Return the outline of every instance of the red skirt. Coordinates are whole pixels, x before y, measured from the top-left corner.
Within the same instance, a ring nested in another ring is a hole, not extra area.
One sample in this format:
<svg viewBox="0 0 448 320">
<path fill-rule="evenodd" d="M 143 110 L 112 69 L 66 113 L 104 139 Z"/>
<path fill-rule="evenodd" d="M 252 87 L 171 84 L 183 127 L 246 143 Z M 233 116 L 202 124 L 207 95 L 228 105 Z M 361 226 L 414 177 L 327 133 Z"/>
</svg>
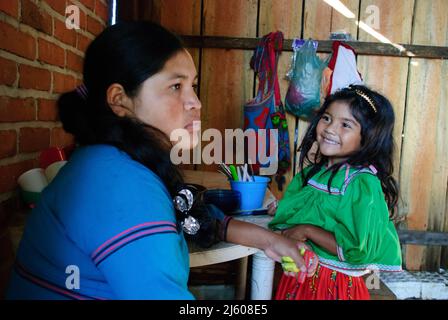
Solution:
<svg viewBox="0 0 448 320">
<path fill-rule="evenodd" d="M 362 277 L 349 276 L 344 274 L 319 265 L 315 274 L 311 277 L 307 277 L 303 284 L 299 284 L 296 278 L 291 276 L 282 275 L 274 300 L 370 300 L 370 295 Z"/>
</svg>

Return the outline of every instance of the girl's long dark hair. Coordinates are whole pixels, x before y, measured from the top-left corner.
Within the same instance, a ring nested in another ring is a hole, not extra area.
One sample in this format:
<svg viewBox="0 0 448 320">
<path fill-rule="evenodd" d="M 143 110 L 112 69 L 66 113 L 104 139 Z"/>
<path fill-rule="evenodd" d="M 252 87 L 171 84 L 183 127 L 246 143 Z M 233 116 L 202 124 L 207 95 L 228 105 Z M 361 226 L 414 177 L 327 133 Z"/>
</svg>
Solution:
<svg viewBox="0 0 448 320">
<path fill-rule="evenodd" d="M 82 145 L 107 144 L 112 145 L 124 151 L 133 159 L 141 163 L 160 177 L 171 194 L 175 194 L 179 185 L 183 182 L 180 172 L 170 160 L 169 153 L 171 146 L 168 136 L 159 130 L 130 117 L 119 117 L 111 109 L 106 100 L 106 91 L 111 84 L 118 83 L 122 85 L 127 95 L 135 98 L 142 83 L 147 79 L 161 70 L 169 59 L 184 48 L 179 38 L 159 25 L 148 22 L 122 22 L 105 29 L 89 46 L 85 55 L 83 74 L 84 84 L 89 92 L 86 99 L 82 98 L 75 90 L 61 95 L 58 101 L 59 114 L 64 130 L 74 135 L 76 142 Z"/>
<path fill-rule="evenodd" d="M 325 112 L 334 101 L 342 101 L 348 103 L 353 116 L 358 121 L 361 126 L 361 147 L 359 151 L 349 156 L 345 162 L 334 164 L 326 170 L 333 172 L 327 185 L 329 190 L 332 181 L 338 170 L 346 163 L 352 166 L 359 166 L 374 165 L 378 172 L 377 175 L 380 180 L 387 204 L 392 217 L 398 200 L 398 187 L 396 182 L 392 175 L 393 171 L 393 155 L 394 151 L 393 132 L 395 118 L 392 106 L 388 99 L 376 92 L 364 86 L 349 86 L 351 87 L 342 89 L 327 97 L 322 106 L 312 120 L 306 132 L 303 140 L 299 148 L 300 153 L 299 164 L 301 169 L 305 168 L 307 165 L 312 164 L 311 169 L 305 174 L 303 169 L 301 173 L 305 186 L 311 177 L 321 170 L 322 166 L 326 165 L 329 159 L 320 153 L 318 149 L 311 160 L 309 154 L 317 139 L 316 130 L 318 123 Z M 363 96 L 358 95 L 355 90 L 359 90 L 370 98 L 376 109 L 376 113 Z"/>
</svg>

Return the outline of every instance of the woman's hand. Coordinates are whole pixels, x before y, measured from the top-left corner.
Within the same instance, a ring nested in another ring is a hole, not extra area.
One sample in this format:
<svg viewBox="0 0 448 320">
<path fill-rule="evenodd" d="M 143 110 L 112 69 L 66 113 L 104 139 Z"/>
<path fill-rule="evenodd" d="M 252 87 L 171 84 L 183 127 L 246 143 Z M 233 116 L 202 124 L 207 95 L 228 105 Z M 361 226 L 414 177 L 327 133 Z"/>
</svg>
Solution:
<svg viewBox="0 0 448 320">
<path fill-rule="evenodd" d="M 317 257 L 317 255 L 312 264 L 307 266 L 305 265 L 306 261 L 304 260 L 304 268 L 300 268 L 300 267 L 296 262 L 296 266 L 300 269 L 301 272 L 306 272 L 306 276 L 309 277 L 313 276 L 317 268 L 318 262 Z M 302 242 L 297 242 L 298 251 L 300 252 L 302 248 L 308 251 L 312 252 L 312 250 L 309 246 Z M 284 275 L 290 276 L 297 277 L 299 273 L 293 272 L 284 271 Z M 302 259 L 304 259 L 303 257 L 302 257 L 301 255 Z"/>
<path fill-rule="evenodd" d="M 277 233 L 251 223 L 235 219 L 231 219 L 228 223 L 226 241 L 242 245 L 261 249 L 270 258 L 280 263 L 283 256 L 289 256 L 301 271 L 306 272 L 310 275 L 310 271 L 305 266 L 304 258 L 300 254 L 300 248 L 304 247 L 309 250 L 310 250 L 304 243 L 281 235 Z"/>
<path fill-rule="evenodd" d="M 304 242 L 308 240 L 309 237 L 308 234 L 309 229 L 307 224 L 302 224 L 304 225 L 298 225 L 294 227 L 282 231 L 282 235 L 289 238 Z"/>
<path fill-rule="evenodd" d="M 292 258 L 296 265 L 302 272 L 306 272 L 306 268 L 305 263 L 303 258 L 300 254 L 300 247 L 306 247 L 306 245 L 300 242 L 285 237 L 273 232 L 268 246 L 264 249 L 264 253 L 270 258 L 278 262 L 281 262 L 281 257 L 288 256 Z"/>
</svg>

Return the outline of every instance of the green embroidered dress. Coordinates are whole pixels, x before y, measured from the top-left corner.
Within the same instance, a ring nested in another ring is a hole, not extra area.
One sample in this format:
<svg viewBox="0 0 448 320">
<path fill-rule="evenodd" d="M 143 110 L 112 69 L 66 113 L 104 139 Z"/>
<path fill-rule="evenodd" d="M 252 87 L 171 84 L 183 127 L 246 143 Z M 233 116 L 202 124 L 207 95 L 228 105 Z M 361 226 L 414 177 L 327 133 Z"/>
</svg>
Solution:
<svg viewBox="0 0 448 320">
<path fill-rule="evenodd" d="M 286 191 L 284 197 L 279 203 L 276 215 L 269 225 L 271 229 L 280 229 L 289 228 L 299 224 L 311 224 L 332 232 L 335 236 L 338 247 L 338 255 L 334 255 L 310 241 L 308 243 L 319 258 L 322 265 L 334 270 L 350 275 L 359 276 L 372 270 L 385 271 L 401 271 L 401 252 L 398 236 L 393 223 L 389 218 L 389 213 L 380 182 L 376 175 L 376 170 L 373 166 L 353 168 L 345 164 L 334 176 L 329 194 L 327 184 L 332 172 L 325 172 L 325 167 L 311 178 L 305 187 L 302 187 L 302 178 L 300 173 L 295 176 Z"/>
</svg>

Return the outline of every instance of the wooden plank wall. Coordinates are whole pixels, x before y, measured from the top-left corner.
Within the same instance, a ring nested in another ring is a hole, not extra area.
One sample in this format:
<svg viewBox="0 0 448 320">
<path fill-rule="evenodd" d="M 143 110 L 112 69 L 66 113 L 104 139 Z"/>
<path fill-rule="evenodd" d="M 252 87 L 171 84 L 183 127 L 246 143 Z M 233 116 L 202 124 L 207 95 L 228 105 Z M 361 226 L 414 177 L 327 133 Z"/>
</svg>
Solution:
<svg viewBox="0 0 448 320">
<path fill-rule="evenodd" d="M 448 85 L 447 78 L 447 62 L 439 60 L 410 59 L 407 88 L 406 108 L 404 125 L 400 177 L 403 201 L 402 214 L 407 216 L 408 229 L 421 230 L 442 231 L 446 218 L 445 212 L 448 166 L 448 134 L 447 130 L 448 114 L 446 110 Z M 414 21 L 412 27 L 411 43 L 444 46 L 448 46 L 448 26 L 447 22 L 448 2 L 443 0 L 428 1 L 422 0 L 416 0 L 414 10 Z M 434 247 L 409 247 L 406 253 L 406 265 L 412 269 L 418 269 L 423 265 L 426 269 L 437 270 L 440 263 L 440 248 Z"/>
<path fill-rule="evenodd" d="M 151 2 L 144 2 L 146 5 L 151 7 L 151 15 L 148 20 L 156 21 L 162 25 L 169 27 L 169 29 L 177 34 L 190 35 L 201 35 L 201 2 L 196 0 L 170 0 L 169 2 L 161 0 L 155 0 Z M 188 48 L 188 50 L 191 54 L 197 68 L 200 68 L 201 62 L 201 49 L 195 48 Z M 184 169 L 194 169 L 194 165 L 186 165 L 180 165 Z M 193 153 L 190 151 L 190 159 L 193 159 Z M 179 8 L 180 9 L 172 10 L 175 8 Z"/>
<path fill-rule="evenodd" d="M 273 31 L 282 31 L 285 39 L 290 38 L 300 37 L 302 30 L 301 20 L 303 3 L 302 0 L 260 0 L 259 29 L 258 36 L 260 37 Z M 278 66 L 278 75 L 282 100 L 284 102 L 284 95 L 286 94 L 289 82 L 286 80 L 285 76 L 289 69 L 291 63 L 292 53 L 284 51 L 280 56 Z M 294 150 L 294 137 L 296 125 L 296 117 L 288 113 L 286 117 L 287 118 L 289 134 L 290 150 Z M 276 184 L 272 184 L 272 191 L 277 197 L 281 197 L 282 193 L 277 188 Z M 289 170 L 285 176 L 287 182 L 291 181 L 294 170 Z M 293 155 L 290 163 L 294 163 Z"/>
<path fill-rule="evenodd" d="M 151 18 L 181 35 L 205 35 L 243 37 L 260 37 L 272 31 L 281 30 L 286 38 L 300 37 L 327 40 L 331 31 L 349 31 L 353 38 L 360 41 L 379 41 L 357 26 L 357 22 L 369 20 L 372 13 L 366 10 L 374 5 L 379 14 L 379 28 L 375 30 L 394 43 L 425 45 L 448 46 L 448 1 L 444 0 L 341 0 L 356 16 L 352 19 L 347 18 L 320 0 L 153 0 Z M 446 204 L 448 192 L 448 114 L 446 110 L 448 86 L 448 62 L 439 60 L 359 55 L 358 67 L 367 85 L 385 94 L 392 102 L 396 115 L 396 124 L 394 134 L 396 147 L 395 160 L 395 176 L 399 181 L 401 189 L 401 200 L 399 204 L 399 213 L 404 219 L 403 226 L 413 230 L 448 231 L 448 208 Z M 205 49 L 190 49 L 200 73 L 200 98 L 202 102 L 202 129 L 216 128 L 222 131 L 226 128 L 241 128 L 243 116 L 242 105 L 254 96 L 255 84 L 254 75 L 248 64 L 253 51 L 203 48 Z M 437 247 L 409 246 L 405 249 L 405 265 L 410 270 L 436 270 L 441 266 L 447 269 L 448 251 Z M 294 145 L 294 134 L 297 130 L 300 143 L 308 123 L 288 114 L 291 150 Z M 286 93 L 288 82 L 283 78 L 289 67 L 292 52 L 282 52 L 279 65 L 279 75 L 282 98 Z M 198 165 L 197 169 L 214 170 L 209 167 Z M 274 189 L 275 194 L 281 198 L 282 193 Z M 293 176 L 292 171 L 287 176 L 288 182 Z M 319 54 L 323 59 L 328 55 Z"/>
<path fill-rule="evenodd" d="M 242 105 L 253 96 L 254 77 L 249 65 L 252 54 L 248 51 L 204 48 L 201 69 L 201 93 L 200 98 L 202 102 L 202 129 L 215 128 L 224 133 L 224 129 L 242 128 L 243 124 Z M 210 36 L 257 37 L 257 16 L 258 0 L 236 1 L 231 2 L 225 1 L 203 0 L 203 35 Z M 213 170 L 214 166 L 198 165 L 201 170 Z M 226 157 L 225 151 L 222 156 Z"/>
</svg>

